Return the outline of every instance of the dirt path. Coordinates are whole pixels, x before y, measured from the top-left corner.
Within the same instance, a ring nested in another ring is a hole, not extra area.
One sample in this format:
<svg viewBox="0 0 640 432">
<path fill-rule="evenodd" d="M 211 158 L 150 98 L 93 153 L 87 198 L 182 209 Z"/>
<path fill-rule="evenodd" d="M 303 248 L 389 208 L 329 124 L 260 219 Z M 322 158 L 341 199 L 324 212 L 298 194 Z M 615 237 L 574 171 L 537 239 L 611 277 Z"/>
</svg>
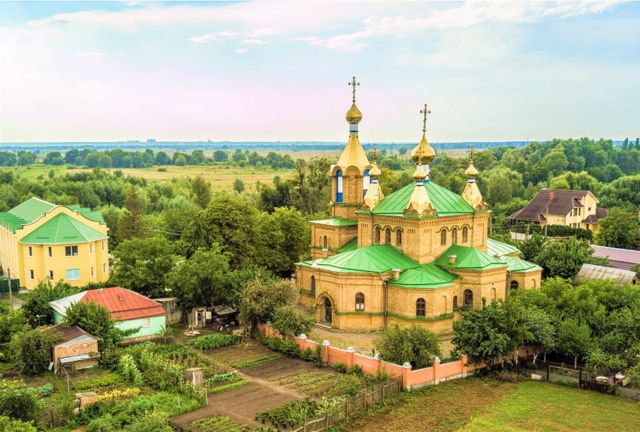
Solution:
<svg viewBox="0 0 640 432">
<path fill-rule="evenodd" d="M 284 386 L 278 383 L 281 379 L 314 369 L 312 364 L 288 358 L 283 358 L 275 362 L 238 371 L 239 375 L 250 383 L 236 389 L 208 396 L 208 405 L 197 410 L 176 417 L 172 420 L 176 425 L 181 426 L 203 418 L 219 415 L 224 415 L 237 422 L 252 426 L 259 425 L 255 420 L 257 413 L 305 397 L 290 386 Z"/>
</svg>

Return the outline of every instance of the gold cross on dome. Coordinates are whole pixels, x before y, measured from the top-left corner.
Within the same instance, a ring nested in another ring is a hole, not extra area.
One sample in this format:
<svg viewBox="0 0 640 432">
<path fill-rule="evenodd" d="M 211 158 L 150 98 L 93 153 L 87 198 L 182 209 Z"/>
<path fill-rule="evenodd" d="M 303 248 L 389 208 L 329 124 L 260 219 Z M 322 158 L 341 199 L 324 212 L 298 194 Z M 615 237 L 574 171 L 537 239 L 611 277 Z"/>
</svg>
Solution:
<svg viewBox="0 0 640 432">
<path fill-rule="evenodd" d="M 469 154 L 470 162 L 473 163 L 474 150 L 474 146 L 472 143 L 470 146 Z"/>
<path fill-rule="evenodd" d="M 427 115 L 431 113 L 431 112 L 428 108 L 427 104 L 425 102 L 424 107 L 420 112 L 422 115 L 423 113 L 423 132 L 426 132 L 426 121 Z"/>
<path fill-rule="evenodd" d="M 352 86 L 352 100 L 354 104 L 356 100 L 356 86 L 359 86 L 360 84 L 360 83 L 356 81 L 356 77 L 354 76 L 353 75 L 352 81 L 347 84 L 350 86 Z"/>
</svg>

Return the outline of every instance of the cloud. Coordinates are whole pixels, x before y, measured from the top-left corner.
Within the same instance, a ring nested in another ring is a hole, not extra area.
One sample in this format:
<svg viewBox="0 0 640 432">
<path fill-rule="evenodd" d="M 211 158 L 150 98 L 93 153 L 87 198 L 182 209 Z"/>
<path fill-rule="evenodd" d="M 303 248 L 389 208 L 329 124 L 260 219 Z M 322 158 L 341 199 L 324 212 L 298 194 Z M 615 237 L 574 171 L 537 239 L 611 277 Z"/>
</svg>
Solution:
<svg viewBox="0 0 640 432">
<path fill-rule="evenodd" d="M 266 45 L 270 43 L 270 42 L 260 39 L 246 39 L 242 41 L 244 44 L 259 45 Z"/>
<path fill-rule="evenodd" d="M 75 54 L 77 55 L 76 56 L 83 59 L 98 59 L 102 58 L 106 56 L 106 54 L 102 52 L 79 52 Z"/>
<path fill-rule="evenodd" d="M 241 48 L 236 48 L 235 51 L 236 53 L 241 55 L 244 54 L 248 53 L 250 50 L 249 48 L 243 47 L 239 47 Z"/>
<path fill-rule="evenodd" d="M 238 35 L 238 32 L 226 31 L 221 32 L 209 33 L 199 36 L 194 36 L 189 39 L 191 43 L 198 44 L 204 44 L 208 43 L 217 42 L 230 39 Z"/>
</svg>

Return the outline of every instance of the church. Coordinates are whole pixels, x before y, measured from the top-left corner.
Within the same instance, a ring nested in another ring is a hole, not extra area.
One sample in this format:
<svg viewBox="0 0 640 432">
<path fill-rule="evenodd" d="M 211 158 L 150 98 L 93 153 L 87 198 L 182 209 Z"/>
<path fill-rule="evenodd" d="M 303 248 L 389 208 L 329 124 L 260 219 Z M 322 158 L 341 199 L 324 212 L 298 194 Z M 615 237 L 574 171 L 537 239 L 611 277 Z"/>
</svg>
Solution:
<svg viewBox="0 0 640 432">
<path fill-rule="evenodd" d="M 431 181 L 428 167 L 436 156 L 434 148 L 428 143 L 426 130 L 427 104 L 422 111 L 422 138 L 410 154 L 415 163 L 414 182 L 385 197 L 379 184 L 381 172 L 375 161 L 369 160 L 359 140 L 358 126 L 363 117 L 356 104 L 356 78 L 352 82 L 352 104 L 345 117 L 349 125 L 349 137 L 343 152 L 330 170 L 332 189 L 331 218 L 311 222 L 311 259 L 297 264 L 296 279 L 301 295 L 301 303 L 315 311 L 317 322 L 339 329 L 356 330 L 378 330 L 397 324 L 401 326 L 418 325 L 440 334 L 450 333 L 463 308 L 481 307 L 483 300 L 504 299 L 510 289 L 529 289 L 540 287 L 542 268 L 520 258 L 520 251 L 513 246 L 488 238 L 490 214 L 477 184 L 478 171 L 474 166 L 472 148 L 466 173 L 468 179 L 461 196 Z"/>
</svg>

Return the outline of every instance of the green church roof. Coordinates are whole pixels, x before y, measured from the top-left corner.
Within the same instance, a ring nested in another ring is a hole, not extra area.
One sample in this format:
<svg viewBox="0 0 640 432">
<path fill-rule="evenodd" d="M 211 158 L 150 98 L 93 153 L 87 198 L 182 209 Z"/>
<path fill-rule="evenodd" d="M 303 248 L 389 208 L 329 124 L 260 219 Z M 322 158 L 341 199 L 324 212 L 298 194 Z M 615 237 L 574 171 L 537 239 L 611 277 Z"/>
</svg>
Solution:
<svg viewBox="0 0 640 432">
<path fill-rule="evenodd" d="M 335 218 L 311 221 L 311 223 L 316 224 L 328 225 L 333 226 L 353 226 L 357 225 L 357 221 L 352 221 L 345 219 L 337 217 Z"/>
<path fill-rule="evenodd" d="M 543 269 L 541 267 L 533 263 L 527 261 L 520 258 L 508 256 L 504 256 L 500 258 L 508 264 L 507 270 L 510 272 L 525 272 L 538 271 Z"/>
<path fill-rule="evenodd" d="M 497 256 L 501 257 L 505 255 L 519 254 L 522 252 L 518 248 L 512 245 L 489 238 L 487 242 L 488 250 L 488 254 L 493 256 Z"/>
<path fill-rule="evenodd" d="M 408 269 L 402 272 L 398 280 L 390 280 L 389 283 L 396 286 L 415 288 L 438 288 L 452 285 L 457 276 L 453 275 L 445 270 L 441 269 L 433 263 L 429 263 L 420 266 L 416 268 Z"/>
<path fill-rule="evenodd" d="M 461 196 L 438 185 L 431 181 L 427 181 L 424 186 L 427 190 L 433 206 L 436 211 L 438 216 L 444 216 L 462 214 L 470 214 L 475 213 L 473 209 Z M 386 197 L 372 210 L 372 214 L 389 215 L 403 215 L 415 187 L 415 183 L 411 183 Z"/>
<path fill-rule="evenodd" d="M 99 240 L 106 240 L 108 237 L 104 234 L 88 226 L 64 213 L 60 213 L 24 237 L 20 242 L 24 244 L 57 244 L 80 243 L 89 242 Z"/>
<path fill-rule="evenodd" d="M 506 263 L 500 259 L 494 257 L 475 248 L 457 245 L 453 245 L 434 261 L 439 267 L 458 269 L 486 269 L 506 266 Z M 454 254 L 457 258 L 453 264 L 449 264 L 449 257 Z"/>
<path fill-rule="evenodd" d="M 356 249 L 357 249 L 357 242 L 358 244 L 357 238 L 354 238 L 346 243 L 336 251 L 339 253 L 352 251 Z"/>
<path fill-rule="evenodd" d="M 337 272 L 366 273 L 382 273 L 391 271 L 395 269 L 404 270 L 419 267 L 418 263 L 408 257 L 391 245 L 385 244 L 364 247 L 313 261 L 306 261 L 298 264 L 306 266 Z"/>
</svg>

